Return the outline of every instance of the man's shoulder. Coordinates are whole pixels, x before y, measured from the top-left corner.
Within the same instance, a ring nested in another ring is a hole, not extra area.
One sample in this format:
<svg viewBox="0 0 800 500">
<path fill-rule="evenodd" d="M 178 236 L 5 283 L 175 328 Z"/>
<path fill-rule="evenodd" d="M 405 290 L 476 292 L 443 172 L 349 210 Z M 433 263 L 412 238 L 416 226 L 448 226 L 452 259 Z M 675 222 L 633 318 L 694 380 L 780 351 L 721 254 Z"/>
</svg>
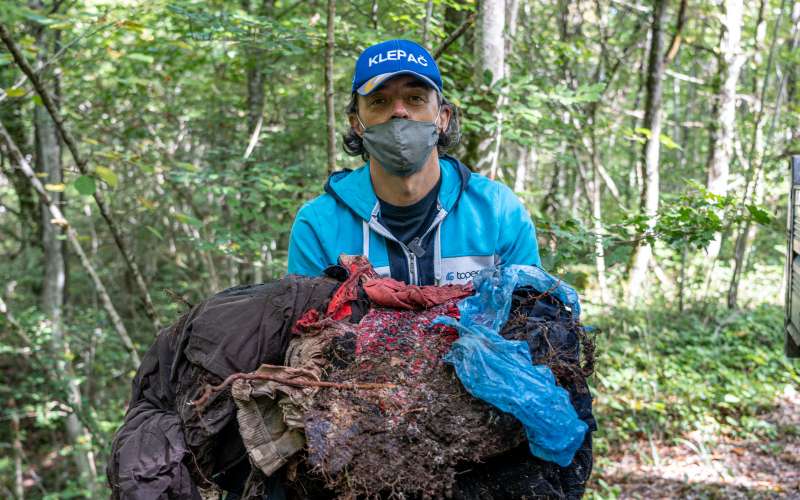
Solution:
<svg viewBox="0 0 800 500">
<path fill-rule="evenodd" d="M 297 212 L 295 219 L 298 220 L 302 220 L 308 223 L 317 224 L 321 222 L 320 217 L 324 214 L 330 214 L 336 209 L 337 203 L 333 196 L 327 193 L 323 193 L 304 203 Z"/>
<path fill-rule="evenodd" d="M 503 183 L 489 178 L 479 173 L 472 172 L 467 187 L 465 194 L 474 197 L 483 198 L 495 202 L 499 202 L 510 198 L 517 199 L 512 189 Z"/>
</svg>

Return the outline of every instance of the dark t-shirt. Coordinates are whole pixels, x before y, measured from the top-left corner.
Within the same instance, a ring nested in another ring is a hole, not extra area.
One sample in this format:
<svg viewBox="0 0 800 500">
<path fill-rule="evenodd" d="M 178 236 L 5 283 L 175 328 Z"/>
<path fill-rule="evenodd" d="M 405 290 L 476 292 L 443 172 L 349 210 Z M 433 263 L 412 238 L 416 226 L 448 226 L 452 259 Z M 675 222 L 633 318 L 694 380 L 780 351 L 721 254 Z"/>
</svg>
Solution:
<svg viewBox="0 0 800 500">
<path fill-rule="evenodd" d="M 426 241 L 435 236 L 436 231 L 431 231 L 424 239 L 414 243 L 415 238 L 420 238 L 430 226 L 435 218 L 438 211 L 437 199 L 441 184 L 441 176 L 436 185 L 419 201 L 413 205 L 400 207 L 388 203 L 379 199 L 380 207 L 379 221 L 392 233 L 397 240 L 401 241 L 412 250 L 416 249 L 418 264 L 420 285 L 435 285 L 435 277 L 433 271 L 433 251 L 426 251 L 420 257 L 421 249 Z M 395 257 L 404 255 L 398 244 L 392 241 L 387 240 L 390 252 L 390 270 L 392 278 L 409 283 L 409 276 L 407 265 Z"/>
</svg>

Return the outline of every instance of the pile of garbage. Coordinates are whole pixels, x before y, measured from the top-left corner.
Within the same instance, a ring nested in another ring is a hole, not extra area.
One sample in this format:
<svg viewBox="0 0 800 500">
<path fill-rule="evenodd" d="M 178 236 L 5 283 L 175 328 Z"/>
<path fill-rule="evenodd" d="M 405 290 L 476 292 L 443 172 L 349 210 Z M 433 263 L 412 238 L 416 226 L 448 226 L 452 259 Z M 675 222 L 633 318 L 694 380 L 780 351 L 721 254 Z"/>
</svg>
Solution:
<svg viewBox="0 0 800 500">
<path fill-rule="evenodd" d="M 108 478 L 116 498 L 152 498 L 161 495 L 209 498 L 225 489 L 248 499 L 280 494 L 290 498 L 507 498 L 539 495 L 556 498 L 579 498 L 591 469 L 591 433 L 595 428 L 586 378 L 592 372 L 593 344 L 579 321 L 580 307 L 576 292 L 540 269 L 522 266 L 485 270 L 471 286 L 417 287 L 378 277 L 364 258 L 351 256 L 316 279 L 289 277 L 274 284 L 228 290 L 197 306 L 159 336 L 136 376 L 130 409 L 114 443 Z"/>
</svg>

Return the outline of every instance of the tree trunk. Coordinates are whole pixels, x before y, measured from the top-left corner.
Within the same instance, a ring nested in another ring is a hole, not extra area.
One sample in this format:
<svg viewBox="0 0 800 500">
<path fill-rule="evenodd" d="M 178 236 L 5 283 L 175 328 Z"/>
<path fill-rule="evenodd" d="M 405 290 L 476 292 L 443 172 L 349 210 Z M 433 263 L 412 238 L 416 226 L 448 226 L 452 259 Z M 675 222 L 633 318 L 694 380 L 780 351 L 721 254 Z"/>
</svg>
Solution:
<svg viewBox="0 0 800 500">
<path fill-rule="evenodd" d="M 40 301 L 42 309 L 51 330 L 52 351 L 64 356 L 57 361 L 59 372 L 65 374 L 69 403 L 76 408 L 80 408 L 81 403 L 80 389 L 71 363 L 67 361 L 70 357 L 69 343 L 64 334 L 63 312 L 66 276 L 65 269 L 65 260 L 61 228 L 52 222 L 53 218 L 47 206 L 43 204 L 41 210 L 42 239 L 44 252 L 44 269 Z M 46 184 L 61 184 L 63 180 L 61 149 L 55 124 L 45 108 L 40 105 L 34 105 L 34 120 L 37 171 L 42 175 Z M 69 441 L 77 450 L 72 454 L 79 473 L 92 490 L 97 479 L 96 468 L 92 451 L 84 452 L 80 451 L 80 443 L 89 436 L 74 412 L 66 416 L 66 428 Z M 41 32 L 37 39 L 39 64 L 43 64 L 47 57 L 48 49 L 47 37 Z M 62 193 L 56 191 L 51 194 L 52 203 L 62 205 Z"/>
<path fill-rule="evenodd" d="M 426 9 L 423 25 L 423 30 L 421 40 L 421 46 L 428 48 L 428 43 L 432 19 L 433 9 L 433 0 L 427 0 Z"/>
<path fill-rule="evenodd" d="M 715 115 L 712 121 L 711 148 L 708 162 L 707 187 L 712 194 L 727 195 L 729 173 L 733 155 L 733 144 L 736 131 L 736 104 L 737 84 L 745 58 L 741 50 L 741 34 L 743 18 L 743 0 L 725 0 L 721 42 L 719 49 L 719 90 L 715 107 Z M 707 249 L 707 261 L 713 262 L 719 253 L 722 235 L 718 233 Z"/>
<path fill-rule="evenodd" d="M 336 169 L 336 149 L 334 97 L 334 72 L 333 74 L 335 40 L 334 36 L 335 32 L 335 12 L 336 0 L 328 0 L 327 9 L 327 32 L 325 58 L 325 86 L 327 129 L 327 169 L 328 175 Z"/>
<path fill-rule="evenodd" d="M 641 210 L 648 218 L 648 229 L 653 229 L 659 203 L 659 166 L 661 123 L 662 82 L 665 66 L 663 55 L 664 47 L 664 26 L 667 0 L 655 0 L 648 63 L 647 90 L 644 125 L 650 132 L 643 149 L 644 176 L 640 202 Z M 633 264 L 630 273 L 627 292 L 628 304 L 633 305 L 642 296 L 649 262 L 652 256 L 652 245 L 642 241 L 634 250 L 632 258 Z"/>
<path fill-rule="evenodd" d="M 486 70 L 492 73 L 490 82 L 493 86 L 498 80 L 504 77 L 505 61 L 505 43 L 503 33 L 505 26 L 505 2 L 501 0 L 485 0 L 480 3 L 478 20 L 479 32 L 479 43 L 477 49 L 478 68 L 477 81 L 483 83 Z M 504 102 L 503 95 L 499 95 L 491 111 L 494 124 L 493 129 L 488 136 L 479 141 L 477 155 L 476 169 L 481 172 L 486 172 L 492 180 L 496 177 L 499 161 L 499 152 L 502 135 L 502 106 Z"/>
<path fill-rule="evenodd" d="M 516 165 L 514 176 L 514 183 L 513 188 L 515 192 L 519 193 L 525 191 L 527 182 L 530 177 L 532 177 L 532 171 L 538 160 L 537 152 L 534 146 L 520 146 L 520 155 Z"/>
<path fill-rule="evenodd" d="M 26 177 L 12 166 L 8 169 L 0 162 L 0 168 L 7 177 L 17 197 L 19 209 L 18 214 L 21 244 L 25 248 L 41 246 L 41 230 L 39 206 L 37 198 Z M 10 134 L 26 155 L 31 153 L 30 145 L 22 114 L 27 97 L 11 97 L 7 96 L 4 102 L 0 103 L 0 121 L 6 124 Z M 8 89 L 12 87 L 16 73 L 15 68 L 7 66 L 0 66 L 0 87 Z"/>
<path fill-rule="evenodd" d="M 780 31 L 781 22 L 784 14 L 786 0 L 783 0 L 775 24 L 767 65 L 757 109 L 752 143 L 749 158 L 752 173 L 752 182 L 746 185 L 742 206 L 750 203 L 761 204 L 764 194 L 764 150 L 769 145 L 777 115 L 780 113 L 784 88 L 787 80 L 785 75 L 779 84 L 768 137 L 764 137 L 764 129 L 765 102 L 776 44 Z M 727 305 L 729 309 L 735 309 L 738 304 L 738 290 L 747 260 L 748 251 L 755 237 L 758 228 L 749 221 L 743 224 L 736 238 L 734 256 L 734 268 L 728 290 Z M 794 53 L 800 45 L 800 1 L 796 1 L 793 7 L 791 17 L 792 34 L 789 44 L 789 53 Z M 749 195 L 752 186 L 752 196 Z"/>
<path fill-rule="evenodd" d="M 14 466 L 14 495 L 17 500 L 24 500 L 23 454 L 22 435 L 20 425 L 19 409 L 13 396 L 8 399 L 8 408 L 10 413 L 11 427 L 13 444 Z"/>
<path fill-rule="evenodd" d="M 253 168 L 259 158 L 249 159 L 258 144 L 263 123 L 265 96 L 265 51 L 260 45 L 255 45 L 246 47 L 247 104 L 248 126 L 247 130 L 249 141 L 244 156 L 244 169 L 247 176 L 244 182 L 250 182 L 249 177 L 254 173 Z M 264 256 L 262 252 L 256 254 L 256 262 L 252 263 L 252 281 L 258 283 L 263 281 L 263 264 Z M 274 5 L 274 0 L 264 0 L 261 5 L 254 13 L 260 16 L 266 16 L 271 13 Z M 246 229 L 248 233 L 253 234 L 257 232 L 256 221 L 252 220 L 247 223 Z M 243 6 L 249 13 L 253 10 L 249 2 L 245 2 Z M 265 209 L 265 215 L 268 220 L 270 208 L 268 205 Z M 204 259 L 209 272 L 212 273 L 211 267 L 208 266 L 208 260 Z M 211 287 L 214 288 L 215 278 L 211 276 Z"/>
<path fill-rule="evenodd" d="M 265 96 L 265 91 L 264 87 L 265 79 L 265 74 L 261 65 L 262 63 L 264 54 L 262 50 L 256 49 L 249 49 L 246 63 L 247 67 L 247 91 L 248 135 L 249 141 L 244 155 L 245 165 L 245 169 L 249 169 L 254 162 L 249 159 L 258 142 L 259 136 L 262 128 Z"/>
<path fill-rule="evenodd" d="M 600 162 L 595 133 L 593 124 L 591 132 L 591 176 L 590 181 L 587 185 L 589 195 L 591 203 L 593 232 L 595 237 L 595 264 L 597 275 L 601 304 L 604 305 L 608 304 L 608 292 L 603 234 L 604 229 L 602 219 L 602 206 L 599 167 Z"/>
</svg>

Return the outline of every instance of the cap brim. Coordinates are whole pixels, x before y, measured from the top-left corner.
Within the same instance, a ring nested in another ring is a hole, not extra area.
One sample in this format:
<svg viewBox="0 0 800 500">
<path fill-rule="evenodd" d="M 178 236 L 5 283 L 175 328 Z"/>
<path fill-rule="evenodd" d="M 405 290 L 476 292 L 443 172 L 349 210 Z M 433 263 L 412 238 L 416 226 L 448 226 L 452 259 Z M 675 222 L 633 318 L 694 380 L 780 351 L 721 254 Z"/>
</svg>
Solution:
<svg viewBox="0 0 800 500">
<path fill-rule="evenodd" d="M 400 70 L 400 71 L 385 73 L 375 76 L 368 80 L 356 90 L 359 95 L 366 96 L 379 88 L 385 82 L 394 77 L 402 75 L 411 75 L 424 82 L 438 92 L 439 92 L 438 86 L 428 77 L 410 70 Z"/>
</svg>

